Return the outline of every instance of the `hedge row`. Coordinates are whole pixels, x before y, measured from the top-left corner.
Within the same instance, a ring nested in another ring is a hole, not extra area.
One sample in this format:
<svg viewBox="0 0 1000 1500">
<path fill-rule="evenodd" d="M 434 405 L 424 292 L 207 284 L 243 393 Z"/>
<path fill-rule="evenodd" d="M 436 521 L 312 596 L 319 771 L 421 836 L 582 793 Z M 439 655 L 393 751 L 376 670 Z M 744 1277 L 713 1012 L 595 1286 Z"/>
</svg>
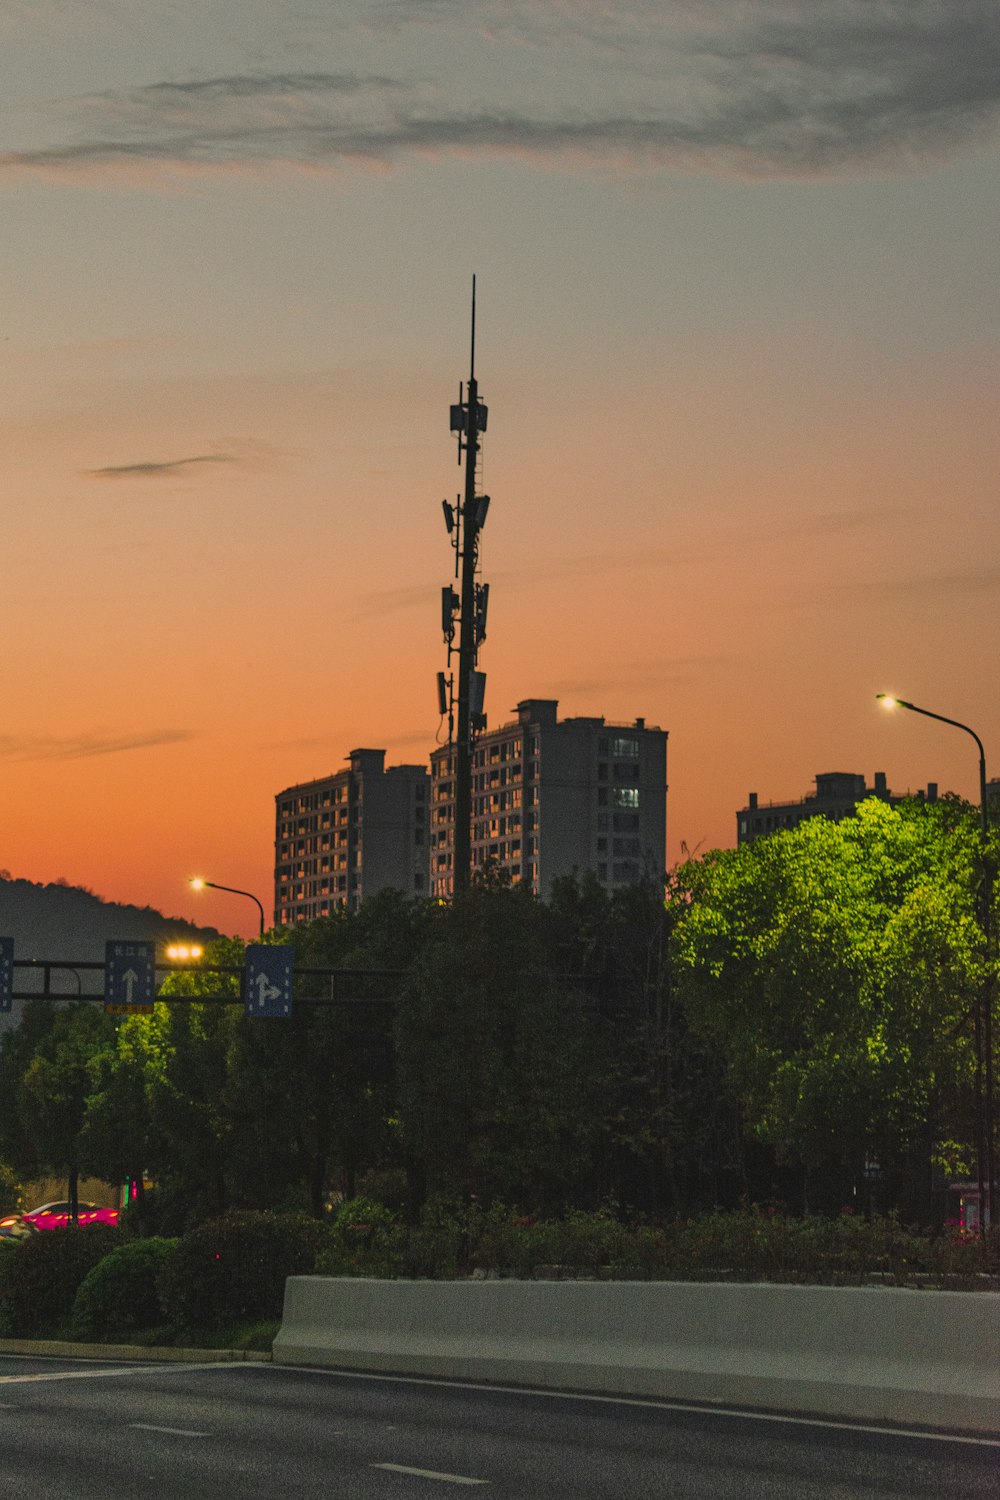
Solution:
<svg viewBox="0 0 1000 1500">
<path fill-rule="evenodd" d="M 980 1239 L 952 1225 L 939 1235 L 922 1234 L 892 1218 L 796 1218 L 760 1209 L 706 1215 L 664 1226 L 628 1225 L 611 1211 L 569 1213 L 559 1220 L 536 1220 L 498 1204 L 487 1210 L 431 1201 L 416 1228 L 374 1200 L 353 1199 L 323 1225 L 302 1215 L 236 1211 L 177 1238 L 129 1239 L 121 1229 L 98 1225 L 49 1231 L 21 1241 L 0 1241 L 0 1335 L 30 1338 L 67 1336 L 116 1343 L 162 1328 L 167 1339 L 200 1336 L 241 1324 L 280 1320 L 286 1277 L 298 1274 L 450 1278 L 477 1274 L 522 1277 L 610 1276 L 634 1279 L 772 1279 L 845 1284 L 879 1274 L 901 1283 L 928 1278 L 940 1285 L 995 1285 L 1000 1272 L 1000 1229 Z"/>
<path fill-rule="evenodd" d="M 244 1211 L 205 1224 L 180 1239 L 127 1239 L 119 1228 L 96 1226 L 50 1230 L 21 1241 L 0 1242 L 0 1335 L 31 1338 L 68 1336 L 119 1343 L 150 1329 L 163 1328 L 173 1337 L 226 1329 L 236 1323 L 280 1319 L 286 1276 L 311 1272 L 326 1231 L 306 1216 Z"/>
<path fill-rule="evenodd" d="M 836 1218 L 798 1218 L 765 1209 L 712 1213 L 659 1226 L 626 1224 L 614 1211 L 570 1212 L 558 1220 L 538 1220 L 497 1204 L 487 1211 L 429 1203 L 417 1229 L 406 1229 L 399 1217 L 377 1204 L 360 1198 L 342 1205 L 315 1269 L 329 1275 L 453 1277 L 476 1273 L 527 1278 L 546 1276 L 610 1276 L 644 1279 L 764 1278 L 832 1284 L 859 1281 L 875 1274 L 901 1282 L 930 1277 L 942 1285 L 1000 1276 L 1000 1229 L 981 1239 L 952 1224 L 938 1235 L 906 1227 L 893 1217 L 866 1218 L 846 1212 Z"/>
</svg>

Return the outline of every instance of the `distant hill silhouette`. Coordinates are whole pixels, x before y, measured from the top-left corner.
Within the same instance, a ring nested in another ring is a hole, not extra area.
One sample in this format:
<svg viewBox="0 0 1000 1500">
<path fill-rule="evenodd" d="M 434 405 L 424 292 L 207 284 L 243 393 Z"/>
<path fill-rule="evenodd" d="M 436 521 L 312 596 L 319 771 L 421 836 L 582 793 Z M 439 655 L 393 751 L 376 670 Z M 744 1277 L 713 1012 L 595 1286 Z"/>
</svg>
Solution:
<svg viewBox="0 0 1000 1500">
<path fill-rule="evenodd" d="M 147 940 L 158 944 L 185 938 L 207 942 L 221 935 L 213 928 L 196 926 L 185 919 L 165 916 L 154 908 L 108 902 L 88 890 L 59 881 L 45 885 L 11 877 L 7 871 L 0 871 L 0 935 L 14 938 L 14 958 L 104 962 L 107 939 Z M 79 975 L 82 994 L 102 994 L 104 982 L 99 972 L 84 971 Z M 14 987 L 18 990 L 42 989 L 42 975 L 17 968 Z M 53 989 L 70 990 L 76 983 L 70 973 L 53 974 Z M 21 1005 L 16 1001 L 12 1015 L 0 1017 L 0 1030 L 18 1021 Z"/>
</svg>

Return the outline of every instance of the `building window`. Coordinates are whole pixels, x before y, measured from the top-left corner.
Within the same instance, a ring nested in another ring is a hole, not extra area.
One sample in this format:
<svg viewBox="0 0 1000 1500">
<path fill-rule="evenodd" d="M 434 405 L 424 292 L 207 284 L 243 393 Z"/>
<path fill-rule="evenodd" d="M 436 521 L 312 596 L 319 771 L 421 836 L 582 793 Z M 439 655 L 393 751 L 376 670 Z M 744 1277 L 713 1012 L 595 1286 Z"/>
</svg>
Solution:
<svg viewBox="0 0 1000 1500">
<path fill-rule="evenodd" d="M 616 787 L 613 789 L 614 795 L 614 805 L 621 807 L 639 807 L 639 789 L 634 787 Z"/>
<path fill-rule="evenodd" d="M 631 738 L 617 738 L 612 743 L 612 758 L 627 759 L 625 758 L 639 759 L 639 741 Z"/>
</svg>

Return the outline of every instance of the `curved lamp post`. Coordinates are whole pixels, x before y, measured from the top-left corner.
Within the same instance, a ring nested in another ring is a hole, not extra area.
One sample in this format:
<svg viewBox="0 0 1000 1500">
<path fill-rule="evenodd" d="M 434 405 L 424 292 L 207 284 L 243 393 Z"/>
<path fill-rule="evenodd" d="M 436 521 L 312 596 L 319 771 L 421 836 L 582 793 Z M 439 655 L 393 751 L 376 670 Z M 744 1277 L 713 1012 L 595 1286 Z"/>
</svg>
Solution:
<svg viewBox="0 0 1000 1500">
<path fill-rule="evenodd" d="M 992 1024 L 992 873 L 989 856 L 989 832 L 985 751 L 981 739 L 970 726 L 883 692 L 875 696 L 888 708 L 899 707 L 964 731 L 976 742 L 979 754 L 982 883 L 981 888 L 981 918 L 986 956 L 986 970 L 981 994 L 975 1016 L 978 1180 L 981 1229 L 997 1222 L 997 1188 L 994 1158 L 994 1078 Z"/>
<path fill-rule="evenodd" d="M 265 916 L 263 906 L 259 899 L 252 893 L 198 877 L 190 880 L 191 887 L 196 891 L 206 888 L 218 890 L 244 897 L 254 902 L 258 909 L 259 915 L 259 926 L 260 936 L 264 937 L 265 927 Z"/>
</svg>

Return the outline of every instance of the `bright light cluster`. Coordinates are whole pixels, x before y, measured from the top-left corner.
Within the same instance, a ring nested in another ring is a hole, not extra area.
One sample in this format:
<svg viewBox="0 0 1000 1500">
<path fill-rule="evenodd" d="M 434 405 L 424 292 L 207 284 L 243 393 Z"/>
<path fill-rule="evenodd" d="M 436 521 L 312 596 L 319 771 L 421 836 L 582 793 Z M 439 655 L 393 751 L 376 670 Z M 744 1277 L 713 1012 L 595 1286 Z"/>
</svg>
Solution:
<svg viewBox="0 0 1000 1500">
<path fill-rule="evenodd" d="M 170 944 L 166 950 L 166 957 L 172 961 L 198 961 L 203 955 L 203 948 L 197 944 Z"/>
</svg>

